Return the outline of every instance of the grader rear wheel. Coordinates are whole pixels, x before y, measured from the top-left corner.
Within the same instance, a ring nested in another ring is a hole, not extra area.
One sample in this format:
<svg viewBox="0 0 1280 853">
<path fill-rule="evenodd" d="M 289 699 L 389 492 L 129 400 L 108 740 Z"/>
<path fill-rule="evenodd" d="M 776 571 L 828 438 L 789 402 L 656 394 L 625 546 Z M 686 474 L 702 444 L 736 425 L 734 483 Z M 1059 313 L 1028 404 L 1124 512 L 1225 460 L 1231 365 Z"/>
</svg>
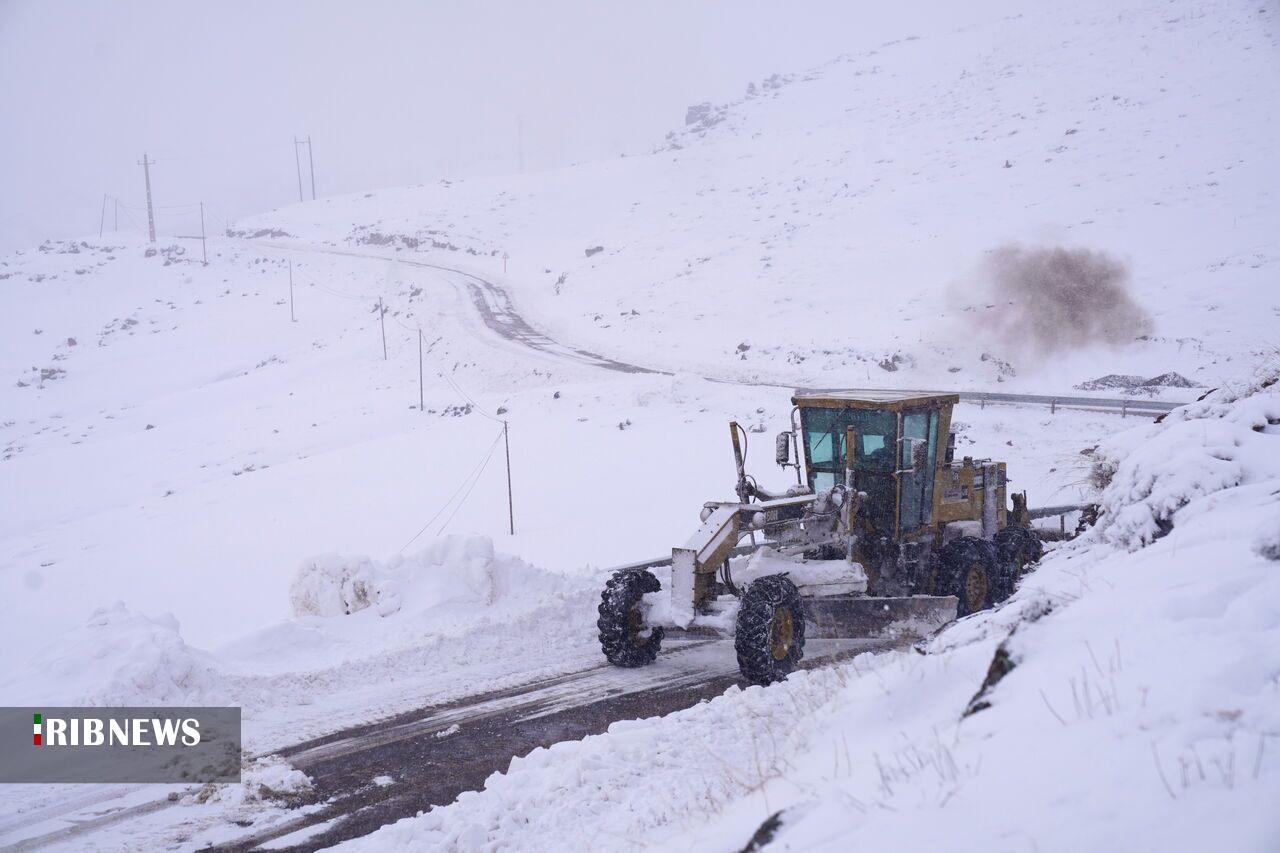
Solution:
<svg viewBox="0 0 1280 853">
<path fill-rule="evenodd" d="M 1043 553 L 1043 547 L 1033 530 L 1022 527 L 1008 527 L 995 534 L 994 543 L 999 561 L 999 580 L 995 601 L 1001 601 L 1013 594 L 1022 576 L 1030 566 L 1040 559 Z"/>
<path fill-rule="evenodd" d="M 802 600 L 795 585 L 784 575 L 771 575 L 755 580 L 742 596 L 736 621 L 735 647 L 742 675 L 754 684 L 766 685 L 781 680 L 794 670 L 802 658 L 805 639 L 805 614 Z"/>
<path fill-rule="evenodd" d="M 987 541 L 970 537 L 960 537 L 947 544 L 938 554 L 936 560 L 938 592 L 955 595 L 959 599 L 958 616 L 964 616 L 991 606 L 995 600 L 995 581 L 998 569 L 998 562 L 994 546 Z"/>
<path fill-rule="evenodd" d="M 974 561 L 966 568 L 963 583 L 963 598 L 968 612 L 974 612 L 984 608 L 991 592 L 990 584 L 985 565 L 980 561 Z"/>
</svg>

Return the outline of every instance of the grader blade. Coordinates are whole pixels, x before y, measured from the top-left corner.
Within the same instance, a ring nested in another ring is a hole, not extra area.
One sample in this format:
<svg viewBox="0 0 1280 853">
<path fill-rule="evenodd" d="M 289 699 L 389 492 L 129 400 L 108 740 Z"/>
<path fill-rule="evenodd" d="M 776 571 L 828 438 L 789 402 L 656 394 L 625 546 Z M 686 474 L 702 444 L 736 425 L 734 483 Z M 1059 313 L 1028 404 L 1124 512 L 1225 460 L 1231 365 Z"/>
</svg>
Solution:
<svg viewBox="0 0 1280 853">
<path fill-rule="evenodd" d="M 954 596 L 875 597 L 861 596 L 830 596 L 807 599 L 803 602 L 811 625 L 810 636 L 827 639 L 864 638 L 926 638 L 957 617 L 958 599 Z"/>
</svg>

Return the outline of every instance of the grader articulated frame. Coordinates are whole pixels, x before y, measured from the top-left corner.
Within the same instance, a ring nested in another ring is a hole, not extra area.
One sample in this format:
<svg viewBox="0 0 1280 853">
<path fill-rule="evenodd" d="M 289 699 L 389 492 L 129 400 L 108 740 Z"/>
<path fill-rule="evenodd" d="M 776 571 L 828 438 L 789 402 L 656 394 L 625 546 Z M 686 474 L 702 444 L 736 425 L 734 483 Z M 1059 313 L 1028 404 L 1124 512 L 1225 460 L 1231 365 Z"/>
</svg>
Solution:
<svg viewBox="0 0 1280 853">
<path fill-rule="evenodd" d="M 764 489 L 745 470 L 741 427 L 730 424 L 737 479 L 737 501 L 704 503 L 699 529 L 669 557 L 615 568 L 601 597 L 598 625 L 605 658 L 618 666 L 640 666 L 654 661 L 667 628 L 725 630 L 731 616 L 739 666 L 747 680 L 765 684 L 785 677 L 801 659 L 806 635 L 822 637 L 926 636 L 957 617 L 988 607 L 1011 594 L 1023 570 L 1041 557 L 1041 543 L 1029 524 L 1034 516 L 1079 509 L 1071 506 L 1029 511 L 1024 494 L 1014 494 L 1009 507 L 1004 463 L 967 457 L 955 462 L 951 415 L 959 396 L 894 392 L 797 391 L 792 399 L 791 429 L 776 436 L 776 462 L 795 470 L 796 484 L 777 493 Z M 668 565 L 669 600 L 657 597 Z"/>
</svg>

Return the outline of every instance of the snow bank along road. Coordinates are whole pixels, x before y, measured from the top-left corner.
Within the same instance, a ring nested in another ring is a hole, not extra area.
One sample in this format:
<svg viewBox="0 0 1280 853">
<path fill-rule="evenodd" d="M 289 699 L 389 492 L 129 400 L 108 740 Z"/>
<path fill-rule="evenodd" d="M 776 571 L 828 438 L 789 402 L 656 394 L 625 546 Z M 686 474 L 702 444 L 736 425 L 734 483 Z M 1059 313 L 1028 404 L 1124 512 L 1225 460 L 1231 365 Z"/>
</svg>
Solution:
<svg viewBox="0 0 1280 853">
<path fill-rule="evenodd" d="M 459 278 L 446 277 L 452 285 L 463 288 L 486 327 L 502 338 L 548 355 L 593 367 L 625 373 L 672 375 L 667 371 L 626 362 L 560 343 L 537 329 L 515 310 L 512 299 L 504 288 L 474 273 L 454 267 L 394 256 L 294 243 L 260 242 L 260 245 L 282 250 L 311 252 L 390 262 L 449 273 Z M 1108 410 L 1128 414 L 1151 416 L 1170 411 L 1180 404 L 1152 400 L 980 392 L 959 392 L 962 401 L 982 404 L 997 403 Z M 708 376 L 707 380 L 734 384 L 748 384 L 739 380 Z M 928 389 L 875 389 L 879 390 L 935 392 Z"/>
</svg>

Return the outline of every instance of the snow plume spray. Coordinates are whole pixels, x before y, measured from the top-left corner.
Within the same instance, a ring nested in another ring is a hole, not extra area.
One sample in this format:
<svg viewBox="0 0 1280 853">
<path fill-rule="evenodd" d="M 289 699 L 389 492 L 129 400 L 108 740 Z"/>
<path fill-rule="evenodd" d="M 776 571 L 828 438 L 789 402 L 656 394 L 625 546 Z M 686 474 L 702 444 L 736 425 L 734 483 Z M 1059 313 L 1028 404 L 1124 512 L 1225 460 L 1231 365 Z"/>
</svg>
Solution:
<svg viewBox="0 0 1280 853">
<path fill-rule="evenodd" d="M 1129 295 L 1129 269 L 1124 263 L 1104 253 L 1081 248 L 1029 247 L 1011 243 L 990 251 L 980 273 L 993 330 L 1009 347 L 1037 356 L 1060 353 L 1093 344 L 1122 345 L 1151 332 L 1153 324 L 1150 314 Z"/>
</svg>

